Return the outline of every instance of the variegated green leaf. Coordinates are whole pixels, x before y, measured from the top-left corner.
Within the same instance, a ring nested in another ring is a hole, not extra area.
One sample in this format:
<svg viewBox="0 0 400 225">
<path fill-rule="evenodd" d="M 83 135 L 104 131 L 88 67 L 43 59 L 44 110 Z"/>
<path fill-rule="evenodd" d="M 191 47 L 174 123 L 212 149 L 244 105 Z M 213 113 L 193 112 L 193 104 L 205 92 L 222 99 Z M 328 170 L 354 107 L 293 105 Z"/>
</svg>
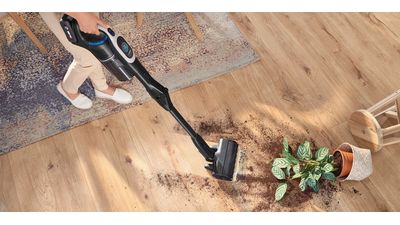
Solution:
<svg viewBox="0 0 400 225">
<path fill-rule="evenodd" d="M 325 173 L 333 171 L 333 169 L 334 169 L 332 164 L 328 163 L 324 165 L 322 169 L 324 172 Z"/>
<path fill-rule="evenodd" d="M 299 164 L 299 160 L 297 159 L 289 153 L 290 154 L 286 155 L 286 159 L 293 165 Z"/>
<path fill-rule="evenodd" d="M 321 173 L 321 167 L 319 165 L 315 165 L 313 168 L 313 172 L 316 173 Z"/>
<path fill-rule="evenodd" d="M 292 177 L 292 179 L 295 179 L 303 176 L 302 175 L 301 173 L 296 173 L 298 174 L 294 174 Z"/>
<path fill-rule="evenodd" d="M 302 170 L 303 173 L 307 172 L 311 172 L 313 169 L 315 167 L 309 164 L 306 164 L 304 168 Z"/>
<path fill-rule="evenodd" d="M 305 191 L 306 189 L 306 178 L 302 177 L 299 184 L 299 189 L 300 187 L 301 191 Z"/>
<path fill-rule="evenodd" d="M 306 159 L 308 160 L 312 158 L 312 154 L 310 148 L 310 142 L 306 141 L 298 147 L 297 154 L 298 158 L 303 160 Z"/>
<path fill-rule="evenodd" d="M 322 176 L 325 180 L 331 180 L 332 181 L 336 179 L 336 176 L 331 172 L 326 172 L 328 173 L 323 173 Z"/>
<path fill-rule="evenodd" d="M 309 176 L 309 172 L 306 171 L 302 171 L 302 178 L 306 178 L 305 179 Z"/>
<path fill-rule="evenodd" d="M 290 166 L 290 165 L 289 161 L 285 158 L 276 158 L 273 163 L 273 167 L 285 168 L 289 166 Z"/>
<path fill-rule="evenodd" d="M 309 176 L 306 180 L 307 185 L 313 189 L 314 189 L 317 183 L 317 182 L 313 177 Z"/>
<path fill-rule="evenodd" d="M 293 170 L 295 174 L 301 173 L 300 172 L 300 166 L 301 165 L 297 164 L 293 166 Z"/>
<path fill-rule="evenodd" d="M 285 174 L 281 168 L 277 167 L 272 167 L 272 171 L 271 169 L 273 175 L 278 179 L 280 180 L 285 179 Z"/>
<path fill-rule="evenodd" d="M 315 159 L 318 161 L 322 161 L 327 155 L 328 157 L 329 150 L 328 148 L 322 147 L 323 148 L 319 148 L 315 154 Z"/>
<path fill-rule="evenodd" d="M 322 174 L 320 173 L 315 173 L 317 174 L 313 174 L 315 175 L 313 176 L 316 181 L 318 181 L 320 178 Z"/>
<path fill-rule="evenodd" d="M 277 188 L 275 194 L 275 201 L 277 201 L 281 200 L 286 192 L 287 188 L 287 183 L 280 183 Z"/>
<path fill-rule="evenodd" d="M 285 155 L 290 154 L 289 148 L 288 141 L 287 137 L 284 137 L 283 142 L 283 155 L 287 156 Z"/>
<path fill-rule="evenodd" d="M 314 192 L 319 192 L 320 188 L 320 186 L 318 182 L 316 182 L 314 186 L 312 188 Z"/>
</svg>

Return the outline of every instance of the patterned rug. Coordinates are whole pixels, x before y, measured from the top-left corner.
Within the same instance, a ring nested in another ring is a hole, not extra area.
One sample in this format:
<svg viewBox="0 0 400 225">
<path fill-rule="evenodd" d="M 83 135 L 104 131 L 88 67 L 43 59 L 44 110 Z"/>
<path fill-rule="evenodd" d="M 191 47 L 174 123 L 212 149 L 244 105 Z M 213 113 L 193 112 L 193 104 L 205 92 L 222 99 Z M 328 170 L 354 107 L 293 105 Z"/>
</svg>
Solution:
<svg viewBox="0 0 400 225">
<path fill-rule="evenodd" d="M 91 121 L 136 105 L 150 98 L 137 81 L 122 83 L 118 81 L 105 71 L 109 81 L 130 91 L 134 96 L 134 102 L 126 107 L 105 100 L 95 99 L 93 88 L 89 81 L 85 82 L 80 91 L 95 101 L 93 107 L 89 110 L 83 111 L 75 108 L 56 91 L 56 84 L 62 79 L 73 57 L 64 49 L 37 13 L 21 13 L 23 17 L 33 31 L 49 50 L 49 54 L 45 56 L 40 53 L 30 40 L 10 18 L 3 20 L 0 24 L 0 154 L 6 153 L 71 128 Z M 175 90 L 192 85 L 256 61 L 258 57 L 244 37 L 226 13 L 194 13 L 195 19 L 204 35 L 204 41 L 197 40 L 190 27 L 183 13 L 146 13 L 143 25 L 137 29 L 134 13 L 101 13 L 102 18 L 111 24 L 114 30 L 123 36 L 133 46 L 135 53 L 142 63 L 159 82 L 171 90 Z"/>
</svg>

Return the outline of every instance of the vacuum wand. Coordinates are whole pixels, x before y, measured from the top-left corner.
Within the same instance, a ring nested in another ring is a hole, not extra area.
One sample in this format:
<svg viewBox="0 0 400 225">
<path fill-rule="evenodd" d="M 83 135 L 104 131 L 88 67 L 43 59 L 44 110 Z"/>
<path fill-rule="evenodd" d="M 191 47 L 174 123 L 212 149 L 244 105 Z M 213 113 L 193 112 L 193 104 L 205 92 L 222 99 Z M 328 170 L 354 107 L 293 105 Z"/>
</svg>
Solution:
<svg viewBox="0 0 400 225">
<path fill-rule="evenodd" d="M 212 149 L 208 145 L 201 136 L 197 134 L 194 130 L 177 110 L 173 105 L 171 101 L 169 96 L 168 89 L 163 86 L 153 79 L 139 61 L 137 58 L 131 65 L 132 69 L 135 73 L 138 79 L 142 84 L 153 99 L 158 102 L 158 104 L 171 113 L 172 115 L 177 121 L 185 130 L 190 136 L 193 142 L 203 156 L 207 161 L 212 162 L 216 150 Z"/>
<path fill-rule="evenodd" d="M 99 26 L 100 35 L 88 34 L 79 30 L 79 25 L 75 19 L 65 14 L 61 19 L 60 23 L 69 41 L 74 44 L 89 50 L 119 81 L 129 81 L 135 76 L 141 83 L 149 94 L 159 105 L 172 114 L 176 120 L 185 130 L 190 136 L 194 144 L 205 159 L 209 162 L 206 168 L 211 171 L 213 176 L 219 179 L 228 180 L 233 180 L 238 149 L 238 144 L 232 140 L 221 138 L 219 142 L 218 148 L 211 148 L 200 135 L 195 132 L 194 130 L 172 104 L 167 88 L 163 86 L 152 77 L 135 56 L 132 49 L 124 38 L 118 35 L 110 28 L 106 28 Z"/>
</svg>

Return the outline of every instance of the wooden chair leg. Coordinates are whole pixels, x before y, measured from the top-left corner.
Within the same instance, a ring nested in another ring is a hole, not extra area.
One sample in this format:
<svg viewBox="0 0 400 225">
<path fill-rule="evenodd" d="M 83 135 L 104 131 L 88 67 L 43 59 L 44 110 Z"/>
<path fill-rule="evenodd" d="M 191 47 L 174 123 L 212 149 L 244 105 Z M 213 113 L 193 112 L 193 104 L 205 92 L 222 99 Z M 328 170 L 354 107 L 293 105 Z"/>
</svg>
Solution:
<svg viewBox="0 0 400 225">
<path fill-rule="evenodd" d="M 196 23 L 192 13 L 190 12 L 185 12 L 186 17 L 191 27 L 191 28 L 195 34 L 198 39 L 202 41 L 203 39 L 203 34 Z"/>
<path fill-rule="evenodd" d="M 24 21 L 21 16 L 14 12 L 10 12 L 9 15 L 21 28 L 27 35 L 32 41 L 36 46 L 42 54 L 47 54 L 48 52 L 46 48 L 45 47 L 33 33 L 31 30 Z"/>
<path fill-rule="evenodd" d="M 142 26 L 144 17 L 144 12 L 137 12 L 136 14 L 137 24 L 137 28 L 140 28 Z"/>
</svg>

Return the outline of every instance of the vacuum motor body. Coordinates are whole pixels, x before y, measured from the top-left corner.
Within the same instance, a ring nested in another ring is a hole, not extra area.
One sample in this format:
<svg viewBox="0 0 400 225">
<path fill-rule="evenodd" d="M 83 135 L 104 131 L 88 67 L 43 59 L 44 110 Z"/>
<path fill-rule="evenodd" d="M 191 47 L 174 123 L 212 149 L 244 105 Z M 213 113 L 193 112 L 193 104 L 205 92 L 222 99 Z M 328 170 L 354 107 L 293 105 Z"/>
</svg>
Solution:
<svg viewBox="0 0 400 225">
<path fill-rule="evenodd" d="M 121 81 L 128 81 L 132 79 L 135 73 L 132 67 L 135 61 L 135 56 L 133 50 L 122 36 L 117 36 L 111 28 L 107 28 L 99 27 L 100 35 L 88 34 L 80 32 L 79 26 L 75 19 L 65 14 L 60 22 L 60 23 L 69 41 L 90 51 L 107 69 Z"/>
</svg>

